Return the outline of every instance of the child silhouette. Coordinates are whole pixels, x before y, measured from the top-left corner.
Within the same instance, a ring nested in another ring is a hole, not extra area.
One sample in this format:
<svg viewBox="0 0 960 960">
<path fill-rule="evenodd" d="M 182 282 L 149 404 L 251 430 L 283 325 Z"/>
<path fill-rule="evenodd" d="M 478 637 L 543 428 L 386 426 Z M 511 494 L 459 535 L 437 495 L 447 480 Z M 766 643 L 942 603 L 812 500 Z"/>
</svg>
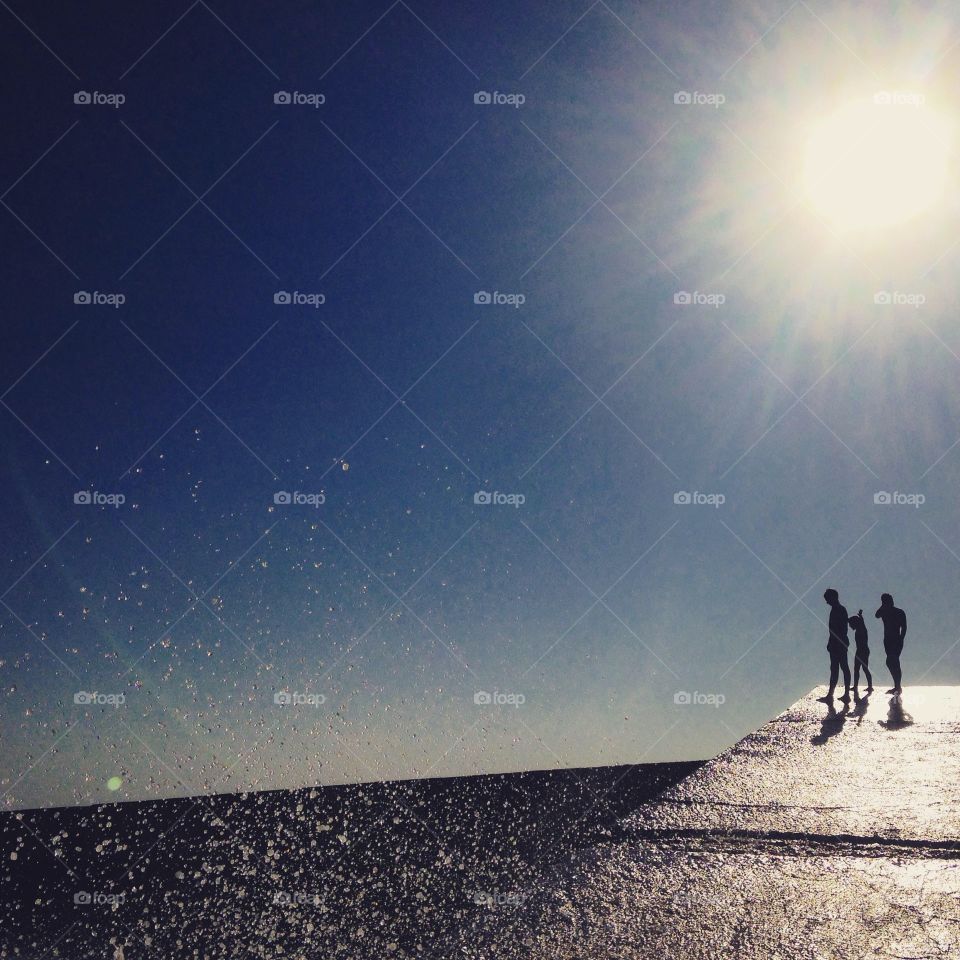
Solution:
<svg viewBox="0 0 960 960">
<path fill-rule="evenodd" d="M 853 686 L 855 694 L 858 688 L 861 666 L 866 677 L 868 694 L 873 691 L 872 677 L 868 667 L 869 659 L 868 632 L 863 617 L 863 612 L 861 608 L 856 615 L 848 619 L 849 626 L 854 628 L 856 651 L 855 656 Z"/>
</svg>

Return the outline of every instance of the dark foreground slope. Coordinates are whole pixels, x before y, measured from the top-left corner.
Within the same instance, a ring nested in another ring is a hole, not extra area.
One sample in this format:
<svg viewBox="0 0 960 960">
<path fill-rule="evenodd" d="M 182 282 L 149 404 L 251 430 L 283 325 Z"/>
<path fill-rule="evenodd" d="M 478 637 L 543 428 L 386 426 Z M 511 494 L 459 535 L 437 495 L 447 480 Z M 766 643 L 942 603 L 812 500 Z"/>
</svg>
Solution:
<svg viewBox="0 0 960 960">
<path fill-rule="evenodd" d="M 409 781 L 0 814 L 0 957 L 39 958 L 239 957 L 350 958 L 481 956 L 494 937 L 510 955 L 522 955 L 523 947 L 507 934 L 536 900 L 535 889 L 553 862 L 569 862 L 576 850 L 609 836 L 623 817 L 700 765 L 681 763 Z"/>
</svg>

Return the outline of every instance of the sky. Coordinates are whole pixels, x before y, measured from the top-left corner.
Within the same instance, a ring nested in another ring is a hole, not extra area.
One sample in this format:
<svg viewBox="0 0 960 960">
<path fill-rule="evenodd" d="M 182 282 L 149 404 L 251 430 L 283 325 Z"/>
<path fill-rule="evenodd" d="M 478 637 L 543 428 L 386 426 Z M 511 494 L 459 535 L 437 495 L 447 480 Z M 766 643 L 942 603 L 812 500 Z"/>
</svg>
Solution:
<svg viewBox="0 0 960 960">
<path fill-rule="evenodd" d="M 896 132 L 936 117 L 950 171 L 960 25 L 948 4 L 778 2 L 737 5 L 608 1 L 462 7 L 429 2 L 237 4 L 3 6 L 1 216 L 5 342 L 0 357 L 0 434 L 4 479 L 0 592 L 0 803 L 20 808 L 385 779 L 710 758 L 827 678 L 825 587 L 867 614 L 879 688 L 888 685 L 874 610 L 887 590 L 908 613 L 904 683 L 960 683 L 955 584 L 960 570 L 956 185 L 950 173 L 921 211 L 887 224 L 888 201 L 932 180 L 917 167 L 875 167 L 897 151 L 874 149 L 826 196 L 804 186 L 813 132 L 847 102 L 868 102 Z M 821 164 L 828 179 L 843 163 L 843 144 L 831 141 Z M 865 182 L 868 203 L 845 204 Z"/>
</svg>

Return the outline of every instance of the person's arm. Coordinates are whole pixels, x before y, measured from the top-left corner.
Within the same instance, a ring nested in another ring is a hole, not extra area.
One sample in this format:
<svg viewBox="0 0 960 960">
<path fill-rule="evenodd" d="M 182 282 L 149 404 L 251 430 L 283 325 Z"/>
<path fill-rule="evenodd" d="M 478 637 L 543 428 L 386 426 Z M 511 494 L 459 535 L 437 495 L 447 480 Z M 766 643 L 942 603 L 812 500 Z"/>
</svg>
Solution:
<svg viewBox="0 0 960 960">
<path fill-rule="evenodd" d="M 883 607 L 881 606 L 882 607 L 878 608 L 875 614 L 875 618 L 881 618 L 882 614 Z"/>
<path fill-rule="evenodd" d="M 902 643 L 907 631 L 907 624 L 905 612 L 901 610 L 901 614 L 900 619 L 901 620 L 900 627 L 901 627 L 900 638 Z"/>
</svg>

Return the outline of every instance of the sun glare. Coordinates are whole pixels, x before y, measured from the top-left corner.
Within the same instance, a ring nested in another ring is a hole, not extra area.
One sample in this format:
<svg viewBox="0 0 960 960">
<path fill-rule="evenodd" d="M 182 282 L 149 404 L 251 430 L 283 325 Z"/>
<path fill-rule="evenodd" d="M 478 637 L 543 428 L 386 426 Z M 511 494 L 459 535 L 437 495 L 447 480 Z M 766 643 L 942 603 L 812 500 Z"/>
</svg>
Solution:
<svg viewBox="0 0 960 960">
<path fill-rule="evenodd" d="M 950 126 L 920 98 L 882 94 L 871 100 L 851 102 L 812 126 L 806 146 L 803 169 L 803 187 L 813 210 L 844 233 L 876 230 L 900 224 L 934 207 L 946 192 L 950 147 Z"/>
</svg>

